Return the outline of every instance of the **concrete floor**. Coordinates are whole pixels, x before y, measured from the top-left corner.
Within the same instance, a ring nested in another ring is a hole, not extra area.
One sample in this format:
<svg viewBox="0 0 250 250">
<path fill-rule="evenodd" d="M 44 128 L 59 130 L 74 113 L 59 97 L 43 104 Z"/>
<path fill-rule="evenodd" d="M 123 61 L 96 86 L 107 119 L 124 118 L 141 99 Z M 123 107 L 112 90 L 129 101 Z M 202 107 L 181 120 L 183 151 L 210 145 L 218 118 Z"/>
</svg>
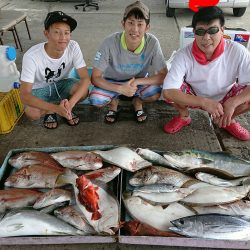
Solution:
<svg viewBox="0 0 250 250">
<path fill-rule="evenodd" d="M 207 113 L 196 110 L 191 112 L 193 123 L 174 136 L 163 133 L 162 127 L 172 116 L 176 112 L 170 107 L 160 101 L 153 104 L 149 104 L 144 107 L 150 116 L 147 123 L 139 125 L 134 121 L 130 104 L 126 102 L 122 103 L 123 109 L 118 123 L 111 126 L 103 123 L 104 111 L 85 105 L 78 105 L 76 111 L 80 116 L 82 122 L 76 127 L 71 127 L 60 121 L 59 127 L 55 130 L 48 130 L 42 127 L 41 122 L 30 122 L 23 116 L 10 134 L 0 135 L 0 165 L 10 150 L 15 148 L 34 147 L 52 147 L 98 145 L 126 145 L 132 147 L 146 147 L 161 150 L 179 150 L 193 148 L 212 151 L 227 151 L 250 160 L 250 142 L 240 142 L 233 138 L 225 132 L 211 125 Z M 9 4 L 4 9 L 23 10 L 28 16 L 28 21 L 33 40 L 29 40 L 24 24 L 19 24 L 17 27 L 25 53 L 34 44 L 44 41 L 43 32 L 43 21 L 48 11 L 60 10 L 72 15 L 78 22 L 78 27 L 73 33 L 73 39 L 79 42 L 86 62 L 90 67 L 96 51 L 105 36 L 121 29 L 120 21 L 125 6 L 134 1 L 105 0 L 99 1 L 100 11 L 90 10 L 84 12 L 74 9 L 73 5 L 78 2 L 48 2 L 36 0 L 8 0 Z M 166 18 L 164 0 L 144 0 L 151 10 L 151 32 L 159 38 L 165 58 L 168 59 L 174 50 L 179 48 L 179 27 L 191 24 L 192 11 L 180 9 L 176 11 L 176 18 Z M 92 244 L 64 244 L 40 245 L 36 246 L 30 245 L 17 246 L 12 243 L 11 245 L 1 244 L 1 250 L 7 250 L 17 249 L 24 250 L 47 249 L 60 250 L 73 249 L 141 249 L 142 245 Z M 226 16 L 226 27 L 239 27 L 250 30 L 250 8 L 246 14 L 240 18 L 232 17 L 232 9 L 224 9 Z M 167 246 L 143 246 L 143 249 L 196 249 L 187 247 L 183 248 Z M 250 130 L 250 114 L 239 117 L 240 123 Z M 13 44 L 12 34 L 5 33 L 4 40 L 6 44 Z M 16 63 L 19 70 L 21 70 L 21 62 L 23 54 L 19 49 Z"/>
</svg>

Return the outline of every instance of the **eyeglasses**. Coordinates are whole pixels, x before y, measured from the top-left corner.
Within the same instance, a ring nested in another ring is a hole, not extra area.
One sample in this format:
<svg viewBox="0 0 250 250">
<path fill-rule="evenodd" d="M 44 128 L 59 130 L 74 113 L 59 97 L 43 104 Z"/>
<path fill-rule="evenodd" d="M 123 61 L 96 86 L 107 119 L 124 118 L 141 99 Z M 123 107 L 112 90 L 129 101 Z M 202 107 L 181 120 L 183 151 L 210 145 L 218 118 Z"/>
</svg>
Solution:
<svg viewBox="0 0 250 250">
<path fill-rule="evenodd" d="M 195 30 L 194 33 L 199 36 L 204 36 L 207 32 L 209 35 L 213 35 L 219 32 L 220 28 L 218 27 L 210 27 L 210 28 L 206 30 L 204 29 L 198 28 L 200 29 Z"/>
</svg>

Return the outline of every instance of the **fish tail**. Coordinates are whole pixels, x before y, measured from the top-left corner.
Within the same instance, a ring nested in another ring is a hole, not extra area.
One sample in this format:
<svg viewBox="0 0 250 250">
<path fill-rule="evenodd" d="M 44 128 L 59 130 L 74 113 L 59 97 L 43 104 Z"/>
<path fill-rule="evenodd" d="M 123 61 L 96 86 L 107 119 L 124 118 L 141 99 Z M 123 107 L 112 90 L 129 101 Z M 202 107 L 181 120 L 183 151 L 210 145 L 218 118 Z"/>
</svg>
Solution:
<svg viewBox="0 0 250 250">
<path fill-rule="evenodd" d="M 91 220 L 99 220 L 102 216 L 100 212 L 98 211 L 97 211 L 93 213 L 92 214 Z"/>
</svg>

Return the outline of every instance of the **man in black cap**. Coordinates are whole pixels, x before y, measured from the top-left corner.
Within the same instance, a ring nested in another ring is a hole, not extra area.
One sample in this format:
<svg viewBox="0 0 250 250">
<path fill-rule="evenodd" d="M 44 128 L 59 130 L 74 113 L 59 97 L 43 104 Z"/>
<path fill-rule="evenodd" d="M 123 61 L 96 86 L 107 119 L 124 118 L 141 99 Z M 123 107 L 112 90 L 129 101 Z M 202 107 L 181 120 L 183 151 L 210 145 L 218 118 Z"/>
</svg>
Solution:
<svg viewBox="0 0 250 250">
<path fill-rule="evenodd" d="M 90 80 L 88 75 L 87 68 L 79 44 L 75 41 L 71 40 L 71 32 L 76 28 L 77 24 L 76 20 L 61 11 L 55 11 L 47 14 L 44 24 L 45 29 L 44 34 L 47 39 L 47 42 L 40 43 L 32 47 L 25 53 L 23 57 L 21 77 L 21 86 L 20 91 L 22 100 L 25 105 L 25 113 L 30 119 L 35 120 L 40 119 L 41 116 L 44 116 L 44 126 L 49 129 L 53 129 L 58 126 L 57 119 L 57 114 L 65 118 L 68 125 L 73 126 L 79 124 L 79 118 L 72 110 L 76 103 L 87 97 Z M 69 72 L 75 67 L 80 77 L 80 79 L 68 78 Z"/>
</svg>

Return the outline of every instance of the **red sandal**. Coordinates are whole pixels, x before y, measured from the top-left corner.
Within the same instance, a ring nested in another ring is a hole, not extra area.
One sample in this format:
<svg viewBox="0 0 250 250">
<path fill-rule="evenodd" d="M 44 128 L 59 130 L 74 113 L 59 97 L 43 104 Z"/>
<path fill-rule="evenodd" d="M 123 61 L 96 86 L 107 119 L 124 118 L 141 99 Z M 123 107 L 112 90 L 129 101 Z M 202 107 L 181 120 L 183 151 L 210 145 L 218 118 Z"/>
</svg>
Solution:
<svg viewBox="0 0 250 250">
<path fill-rule="evenodd" d="M 224 128 L 225 130 L 236 138 L 243 141 L 247 141 L 250 140 L 250 133 L 243 127 L 237 122 L 233 123 L 232 123 L 228 126 Z"/>
<path fill-rule="evenodd" d="M 177 132 L 183 128 L 183 127 L 189 125 L 191 123 L 191 119 L 190 116 L 187 120 L 183 119 L 179 116 L 176 116 L 172 118 L 171 121 L 170 121 L 164 125 L 164 131 L 167 133 L 173 134 Z"/>
</svg>

